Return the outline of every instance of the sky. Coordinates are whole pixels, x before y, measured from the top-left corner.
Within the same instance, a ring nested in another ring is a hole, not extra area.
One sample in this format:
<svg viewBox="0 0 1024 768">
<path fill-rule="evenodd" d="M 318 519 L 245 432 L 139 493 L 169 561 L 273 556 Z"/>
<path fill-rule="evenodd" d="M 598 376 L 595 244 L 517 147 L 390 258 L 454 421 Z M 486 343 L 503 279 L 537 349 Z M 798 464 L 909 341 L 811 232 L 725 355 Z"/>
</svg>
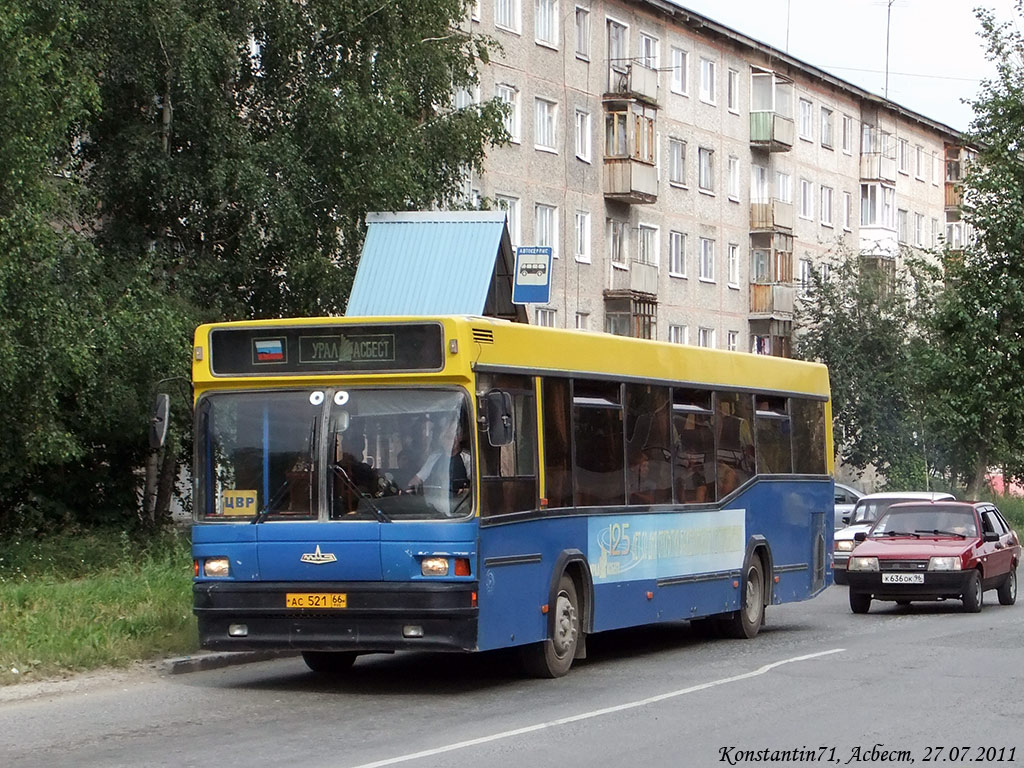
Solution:
<svg viewBox="0 0 1024 768">
<path fill-rule="evenodd" d="M 687 8 L 865 89 L 957 130 L 967 130 L 974 114 L 962 100 L 976 97 L 982 79 L 994 77 L 994 65 L 986 60 L 984 42 L 979 34 L 981 28 L 973 9 L 981 5 L 992 10 L 998 20 L 1024 25 L 1011 0 L 671 0 L 674 4 Z M 886 95 L 886 40 L 887 16 L 889 13 L 888 91 Z"/>
</svg>

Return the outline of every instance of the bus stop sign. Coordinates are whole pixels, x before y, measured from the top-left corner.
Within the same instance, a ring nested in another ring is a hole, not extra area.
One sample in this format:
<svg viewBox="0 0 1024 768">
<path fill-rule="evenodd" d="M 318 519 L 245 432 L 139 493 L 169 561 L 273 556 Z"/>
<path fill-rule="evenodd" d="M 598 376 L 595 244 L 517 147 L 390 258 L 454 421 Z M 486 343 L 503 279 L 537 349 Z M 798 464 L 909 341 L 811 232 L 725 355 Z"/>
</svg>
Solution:
<svg viewBox="0 0 1024 768">
<path fill-rule="evenodd" d="M 515 269 L 512 301 L 517 304 L 536 303 L 548 303 L 550 294 L 550 280 L 552 257 L 552 248 L 548 246 L 521 246 L 516 249 Z"/>
</svg>

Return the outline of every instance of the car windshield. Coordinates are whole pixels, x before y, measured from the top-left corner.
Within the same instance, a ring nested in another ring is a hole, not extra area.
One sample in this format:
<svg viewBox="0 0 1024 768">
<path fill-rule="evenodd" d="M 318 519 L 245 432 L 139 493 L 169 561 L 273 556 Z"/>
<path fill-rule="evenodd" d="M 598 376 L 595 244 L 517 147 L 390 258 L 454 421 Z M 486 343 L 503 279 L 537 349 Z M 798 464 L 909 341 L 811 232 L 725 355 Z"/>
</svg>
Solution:
<svg viewBox="0 0 1024 768">
<path fill-rule="evenodd" d="M 922 535 L 969 537 L 977 537 L 977 528 L 973 511 L 970 507 L 956 509 L 929 506 L 925 507 L 908 507 L 891 509 L 879 519 L 871 531 L 871 537 L 881 537 L 903 535 L 924 536 Z"/>
<path fill-rule="evenodd" d="M 199 519 L 380 520 L 466 517 L 473 512 L 471 480 L 473 467 L 469 410 L 466 396 L 459 391 L 422 389 L 309 389 L 287 391 L 213 393 L 203 397 L 197 410 L 198 429 L 196 514 Z"/>
<path fill-rule="evenodd" d="M 851 517 L 850 525 L 875 523 L 887 509 L 894 504 L 898 503 L 902 500 L 895 498 L 890 498 L 886 499 L 862 499 L 857 502 Z"/>
</svg>

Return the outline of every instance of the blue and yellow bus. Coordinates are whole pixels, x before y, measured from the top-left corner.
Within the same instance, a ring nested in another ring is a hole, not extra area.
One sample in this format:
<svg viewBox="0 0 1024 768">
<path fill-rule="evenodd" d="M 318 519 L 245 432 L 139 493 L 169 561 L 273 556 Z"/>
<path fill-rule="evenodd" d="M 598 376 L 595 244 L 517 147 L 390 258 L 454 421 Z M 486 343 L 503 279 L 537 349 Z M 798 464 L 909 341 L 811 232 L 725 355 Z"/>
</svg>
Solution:
<svg viewBox="0 0 1024 768">
<path fill-rule="evenodd" d="M 830 583 L 827 555 L 833 504 L 831 416 L 827 370 L 818 364 L 607 335 L 543 328 L 480 317 L 396 317 L 275 320 L 209 324 L 196 331 L 193 362 L 195 396 L 194 601 L 202 647 L 221 650 L 284 649 L 301 651 L 311 670 L 336 673 L 348 668 L 359 654 L 410 649 L 469 651 L 519 647 L 526 669 L 537 676 L 560 677 L 585 653 L 588 634 L 677 619 L 712 624 L 737 637 L 754 637 L 762 626 L 766 605 L 812 598 Z"/>
</svg>

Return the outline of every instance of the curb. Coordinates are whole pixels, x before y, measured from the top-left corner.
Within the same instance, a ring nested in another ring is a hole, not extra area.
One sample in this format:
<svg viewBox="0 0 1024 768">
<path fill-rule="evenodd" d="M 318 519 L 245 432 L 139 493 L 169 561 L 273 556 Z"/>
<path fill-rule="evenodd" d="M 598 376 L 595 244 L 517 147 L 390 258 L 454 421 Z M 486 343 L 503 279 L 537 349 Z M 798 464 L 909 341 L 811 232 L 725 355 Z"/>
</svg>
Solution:
<svg viewBox="0 0 1024 768">
<path fill-rule="evenodd" d="M 183 674 L 214 669 L 243 664 L 297 656 L 298 652 L 290 651 L 236 651 L 234 652 L 214 652 L 182 657 L 165 659 L 162 663 L 162 670 L 168 674 Z"/>
</svg>

